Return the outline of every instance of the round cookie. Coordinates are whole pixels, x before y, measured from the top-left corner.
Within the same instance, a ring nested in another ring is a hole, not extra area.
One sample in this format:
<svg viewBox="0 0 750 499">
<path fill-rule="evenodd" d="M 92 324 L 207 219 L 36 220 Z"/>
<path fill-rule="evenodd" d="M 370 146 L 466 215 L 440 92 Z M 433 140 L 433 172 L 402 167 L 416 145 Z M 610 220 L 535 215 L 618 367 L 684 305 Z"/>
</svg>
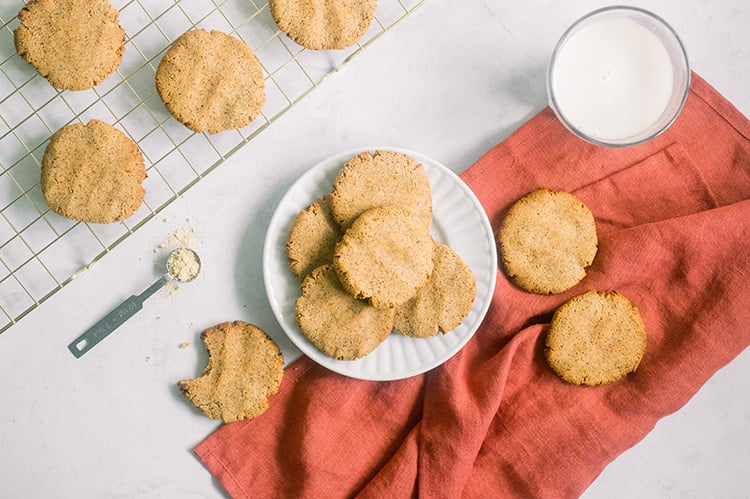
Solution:
<svg viewBox="0 0 750 499">
<path fill-rule="evenodd" d="M 433 241 L 422 217 L 404 208 L 388 205 L 367 210 L 353 222 L 335 248 L 333 263 L 343 287 L 357 298 L 367 300 L 375 307 L 396 307 L 415 295 L 418 289 L 426 283 L 433 269 Z"/>
<path fill-rule="evenodd" d="M 167 109 L 176 119 L 195 132 L 206 132 L 213 134 L 226 130 L 244 127 L 258 117 L 265 102 L 265 84 L 261 65 L 251 48 L 238 39 L 219 31 L 208 31 L 201 29 L 193 29 L 184 33 L 174 41 L 159 63 L 156 74 L 156 88 Z"/>
<path fill-rule="evenodd" d="M 458 326 L 463 318 L 469 313 L 476 295 L 476 282 L 474 274 L 458 254 L 447 245 L 435 242 L 433 256 L 433 270 L 427 282 L 417 291 L 416 295 L 397 308 L 394 326 L 394 330 L 406 336 L 425 338 L 448 332 Z"/>
<path fill-rule="evenodd" d="M 136 144 L 116 128 L 99 120 L 91 120 L 86 125 L 78 123 L 65 126 L 53 134 L 44 152 L 41 168 L 41 190 L 46 201 L 52 210 L 66 218 L 93 223 L 110 223 L 123 220 L 133 214 L 142 203 L 145 193 L 142 183 L 146 176 L 143 158 Z"/>
<path fill-rule="evenodd" d="M 21 24 L 14 32 L 16 52 L 33 66 L 41 76 L 47 79 L 51 85 L 59 89 L 80 90 L 91 88 L 100 83 L 118 67 L 123 57 L 125 33 L 118 20 L 119 14 L 108 0 L 31 0 L 19 12 L 18 17 Z"/>
<path fill-rule="evenodd" d="M 297 43 L 302 46 L 312 50 L 341 49 L 355 44 L 367 31 L 374 17 L 378 0 L 269 0 L 270 13 L 281 30 Z"/>
<path fill-rule="evenodd" d="M 288 233 L 285 246 L 289 266 L 298 278 L 302 279 L 312 270 L 322 265 L 332 263 L 335 246 L 342 235 L 342 231 L 333 218 L 330 207 L 330 196 L 326 196 L 316 200 L 296 216 Z"/>
<path fill-rule="evenodd" d="M 505 215 L 498 233 L 504 268 L 509 278 L 520 287 L 528 291 L 541 294 L 560 293 L 572 287 L 585 277 L 587 267 L 593 262 L 598 247 L 595 220 L 591 212 L 578 198 L 568 192 L 539 189 L 526 195 L 513 204 Z"/>
<path fill-rule="evenodd" d="M 379 309 L 371 306 L 365 302 L 357 299 L 343 289 L 335 271 L 331 265 L 325 265 L 315 269 L 304 279 L 301 288 L 303 293 L 297 300 L 295 306 L 296 320 L 303 334 L 323 353 L 338 360 L 354 360 L 369 354 L 389 336 L 393 325 L 395 309 Z"/>
<path fill-rule="evenodd" d="M 268 397 L 276 393 L 280 386 L 284 372 L 284 358 L 278 346 L 264 331 L 253 325 L 240 321 L 222 323 L 205 330 L 201 335 L 210 355 L 202 377 L 178 381 L 178 386 L 184 397 L 210 418 L 230 422 L 254 418 L 266 411 L 269 406 Z"/>
<path fill-rule="evenodd" d="M 331 208 L 335 219 L 343 227 L 347 227 L 366 210 L 384 205 L 402 206 L 425 217 L 425 223 L 429 226 L 432 220 L 432 199 L 429 181 L 424 167 L 413 158 L 403 153 L 382 150 L 372 154 L 366 151 L 355 156 L 346 161 L 334 180 L 331 195 Z"/>
<path fill-rule="evenodd" d="M 556 310 L 551 321 L 546 338 L 545 356 L 549 365 L 560 378 L 572 384 L 594 386 L 612 383 L 637 369 L 645 351 L 647 340 L 645 326 L 637 307 L 622 295 L 616 292 L 605 292 L 589 291 L 567 301 Z"/>
</svg>

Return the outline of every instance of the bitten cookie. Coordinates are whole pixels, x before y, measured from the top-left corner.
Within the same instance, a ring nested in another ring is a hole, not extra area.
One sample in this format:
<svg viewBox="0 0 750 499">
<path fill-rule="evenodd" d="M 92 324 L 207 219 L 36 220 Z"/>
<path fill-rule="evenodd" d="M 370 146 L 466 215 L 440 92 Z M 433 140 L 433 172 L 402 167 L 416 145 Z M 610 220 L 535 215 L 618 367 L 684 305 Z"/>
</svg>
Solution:
<svg viewBox="0 0 750 499">
<path fill-rule="evenodd" d="M 379 309 L 371 306 L 365 302 L 357 299 L 343 289 L 335 271 L 329 264 L 315 269 L 304 279 L 301 287 L 302 295 L 297 300 L 295 306 L 296 320 L 303 334 L 323 353 L 338 360 L 354 360 L 369 354 L 388 337 L 392 329 L 395 309 Z"/>
<path fill-rule="evenodd" d="M 240 321 L 222 323 L 205 330 L 201 336 L 208 350 L 209 358 L 203 375 L 198 378 L 178 381 L 178 386 L 185 398 L 202 411 L 209 418 L 230 422 L 254 418 L 266 411 L 269 406 L 268 396 L 276 394 L 280 386 L 284 372 L 284 358 L 278 346 L 264 331 L 253 325 Z"/>
<path fill-rule="evenodd" d="M 592 263 L 597 252 L 598 242 L 594 217 L 588 208 L 577 198 L 569 192 L 540 189 L 527 194 L 512 205 L 503 219 L 498 235 L 504 268 L 509 278 L 520 287 L 528 291 L 541 294 L 560 293 L 572 287 L 585 277 L 587 267 Z"/>
<path fill-rule="evenodd" d="M 391 151 L 377 151 L 373 154 L 364 152 L 353 157 L 346 161 L 334 181 L 331 195 L 331 207 L 335 220 L 343 227 L 347 227 L 366 210 L 384 205 L 402 206 L 424 217 L 428 228 L 432 220 L 432 196 L 428 177 L 424 167 L 413 158 L 405 154 Z"/>
<path fill-rule="evenodd" d="M 41 76 L 47 79 L 51 85 L 59 89 L 76 90 L 87 89 L 99 84 L 118 67 L 123 57 L 125 33 L 118 20 L 119 14 L 108 0 L 31 0 L 20 10 L 18 17 L 21 24 L 14 32 L 15 46 L 18 54 L 33 66 Z"/>
<path fill-rule="evenodd" d="M 554 314 L 549 327 L 546 339 L 545 356 L 550 366 L 559 377 L 572 384 L 594 386 L 612 383 L 637 369 L 645 351 L 647 340 L 645 326 L 637 307 L 622 295 L 616 292 L 604 292 L 590 291 L 571 299 L 559 307 Z"/>
<path fill-rule="evenodd" d="M 333 264 L 344 288 L 357 298 L 367 300 L 375 307 L 396 307 L 415 295 L 418 289 L 425 284 L 433 269 L 433 241 L 422 217 L 406 209 L 395 206 L 380 206 L 366 211 L 353 222 L 335 248 Z"/>
<path fill-rule="evenodd" d="M 176 39 L 160 61 L 156 74 L 156 89 L 169 112 L 179 121 L 193 131 L 213 134 L 226 130 L 244 127 L 253 121 L 260 113 L 265 102 L 265 86 L 261 64 L 250 47 L 238 39 L 219 31 L 208 31 L 201 29 L 194 29 L 186 32 Z"/>
<path fill-rule="evenodd" d="M 339 226 L 333 218 L 330 207 L 330 196 L 325 196 L 316 200 L 296 216 L 288 233 L 285 247 L 290 268 L 298 278 L 302 279 L 312 270 L 322 265 L 332 263 L 335 246 L 341 237 L 342 232 Z"/>
<path fill-rule="evenodd" d="M 426 284 L 419 288 L 416 295 L 397 308 L 394 330 L 407 336 L 425 338 L 448 332 L 457 327 L 470 311 L 476 295 L 476 282 L 474 274 L 458 254 L 447 245 L 435 242 L 433 256 L 434 268 Z"/>
<path fill-rule="evenodd" d="M 366 33 L 374 17 L 377 5 L 377 0 L 269 0 L 269 8 L 272 16 L 280 29 L 299 45 L 315 50 L 328 49 L 341 49 L 354 44 Z"/>
<path fill-rule="evenodd" d="M 141 183 L 147 177 L 143 158 L 136 144 L 116 128 L 98 120 L 92 120 L 86 125 L 79 123 L 65 126 L 53 134 L 42 158 L 40 183 L 43 196 L 52 210 L 66 218 L 93 223 L 109 223 L 123 220 L 133 214 L 142 203 L 145 193 Z"/>
</svg>

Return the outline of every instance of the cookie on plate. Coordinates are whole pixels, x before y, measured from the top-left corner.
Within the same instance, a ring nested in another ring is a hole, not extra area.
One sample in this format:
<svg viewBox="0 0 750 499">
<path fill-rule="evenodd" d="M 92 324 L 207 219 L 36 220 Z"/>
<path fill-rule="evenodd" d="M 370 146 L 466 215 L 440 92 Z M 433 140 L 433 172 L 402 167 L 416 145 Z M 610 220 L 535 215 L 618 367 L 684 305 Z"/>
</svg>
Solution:
<svg viewBox="0 0 750 499">
<path fill-rule="evenodd" d="M 520 287 L 531 292 L 543 294 L 560 293 L 572 287 L 585 277 L 587 268 L 593 261 L 598 248 L 595 220 L 590 210 L 570 192 L 539 189 L 524 196 L 512 205 L 503 219 L 498 235 L 504 268 L 509 278 Z"/>
<path fill-rule="evenodd" d="M 123 57 L 125 32 L 119 23 L 119 13 L 108 0 L 31 0 L 19 12 L 18 17 L 21 24 L 13 33 L 17 53 L 33 66 L 41 76 L 47 79 L 51 85 L 59 89 L 80 90 L 91 88 L 100 83 L 118 67 Z"/>
<path fill-rule="evenodd" d="M 387 205 L 368 210 L 358 217 L 346 231 L 334 250 L 333 265 L 345 290 L 357 298 L 367 300 L 375 307 L 396 307 L 414 296 L 419 288 L 425 284 L 433 269 L 433 241 L 422 217 L 402 207 Z"/>
<path fill-rule="evenodd" d="M 296 216 L 288 233 L 285 247 L 289 266 L 296 276 L 302 280 L 310 271 L 322 265 L 332 263 L 335 246 L 342 235 L 342 231 L 332 216 L 329 195 L 316 200 Z"/>
<path fill-rule="evenodd" d="M 388 337 L 392 329 L 395 309 L 379 309 L 355 298 L 342 287 L 335 271 L 331 265 L 324 265 L 313 270 L 302 282 L 302 295 L 296 300 L 295 307 L 296 320 L 303 334 L 323 353 L 338 360 L 354 360 L 369 354 Z"/>
<path fill-rule="evenodd" d="M 428 228 L 432 220 L 432 196 L 428 177 L 424 167 L 409 155 L 397 152 L 382 150 L 372 154 L 366 151 L 347 160 L 335 178 L 331 195 L 331 207 L 335 220 L 343 227 L 347 227 L 366 210 L 383 205 L 393 205 L 402 206 L 424 217 Z"/>
<path fill-rule="evenodd" d="M 265 86 L 262 67 L 253 50 L 240 40 L 220 31 L 208 31 L 201 29 L 193 29 L 184 33 L 174 41 L 159 63 L 156 74 L 156 88 L 168 111 L 179 121 L 193 131 L 213 134 L 226 130 L 245 127 L 260 115 L 265 101 Z"/>
<path fill-rule="evenodd" d="M 549 365 L 560 378 L 572 384 L 594 386 L 612 383 L 637 369 L 645 352 L 647 341 L 645 326 L 637 307 L 620 293 L 589 291 L 567 301 L 556 310 L 549 326 L 545 344 L 545 356 Z"/>
<path fill-rule="evenodd" d="M 474 274 L 458 254 L 447 245 L 435 242 L 433 256 L 433 270 L 427 282 L 417 291 L 416 295 L 397 308 L 394 330 L 406 336 L 425 338 L 448 332 L 457 327 L 470 311 L 476 295 L 476 282 Z"/>
<path fill-rule="evenodd" d="M 377 0 L 338 0 L 334 1 L 326 0 L 269 0 L 269 8 L 272 16 L 280 29 L 298 44 L 311 50 L 336 49 L 342 49 L 356 43 L 367 31 L 374 17 L 377 5 Z"/>
<path fill-rule="evenodd" d="M 193 379 L 179 380 L 178 386 L 184 397 L 210 418 L 230 422 L 254 418 L 266 411 L 269 406 L 269 396 L 278 392 L 284 372 L 284 359 L 278 345 L 261 329 L 251 324 L 239 321 L 221 323 L 206 330 L 200 335 L 207 347 L 209 358 L 202 377 Z"/>
<path fill-rule="evenodd" d="M 143 158 L 136 144 L 116 128 L 99 120 L 90 120 L 87 124 L 77 123 L 65 126 L 53 134 L 46 148 L 42 159 L 40 184 L 43 196 L 52 210 L 65 217 L 79 221 L 95 223 L 110 223 L 123 220 L 131 215 L 140 207 L 145 195 L 142 183 L 146 176 Z"/>
</svg>

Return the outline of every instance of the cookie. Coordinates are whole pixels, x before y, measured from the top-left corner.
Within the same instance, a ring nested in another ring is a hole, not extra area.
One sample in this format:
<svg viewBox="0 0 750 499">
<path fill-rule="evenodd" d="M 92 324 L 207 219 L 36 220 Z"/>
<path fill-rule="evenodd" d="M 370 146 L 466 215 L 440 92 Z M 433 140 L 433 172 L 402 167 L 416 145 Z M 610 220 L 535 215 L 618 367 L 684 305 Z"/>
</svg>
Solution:
<svg viewBox="0 0 750 499">
<path fill-rule="evenodd" d="M 136 144 L 116 128 L 99 120 L 91 120 L 86 125 L 78 123 L 65 126 L 53 134 L 44 152 L 41 168 L 41 188 L 43 196 L 52 210 L 67 218 L 90 223 L 110 223 L 123 220 L 133 214 L 142 203 L 145 193 L 141 183 L 147 177 L 143 158 Z"/>
<path fill-rule="evenodd" d="M 259 116 L 265 102 L 265 86 L 261 64 L 250 47 L 238 39 L 219 31 L 208 31 L 195 28 L 184 33 L 174 41 L 159 63 L 156 74 L 156 88 L 167 109 L 176 119 L 195 132 L 206 132 L 213 134 L 246 126 Z"/>
<path fill-rule="evenodd" d="M 598 249 L 598 242 L 594 217 L 591 212 L 578 198 L 568 192 L 539 189 L 524 196 L 512 205 L 502 221 L 498 236 L 504 267 L 507 275 L 515 284 L 527 291 L 543 294 L 560 293 L 572 287 L 585 277 L 587 268 L 593 261 Z"/>
<path fill-rule="evenodd" d="M 334 180 L 331 195 L 331 207 L 335 220 L 343 227 L 347 227 L 366 210 L 384 205 L 392 205 L 401 206 L 425 217 L 425 223 L 430 226 L 432 218 L 432 199 L 429 181 L 424 167 L 409 155 L 392 151 L 377 151 L 373 154 L 364 152 L 353 157 L 346 161 Z"/>
<path fill-rule="evenodd" d="M 91 88 L 99 84 L 119 66 L 124 52 L 125 32 L 119 23 L 119 13 L 108 0 L 31 0 L 19 11 L 18 18 L 21 24 L 14 32 L 16 52 L 33 66 L 41 76 L 47 79 L 51 85 L 59 89 L 80 90 Z"/>
<path fill-rule="evenodd" d="M 388 337 L 392 329 L 395 309 L 379 309 L 371 306 L 365 302 L 357 299 L 343 289 L 335 271 L 331 265 L 325 265 L 315 269 L 304 279 L 301 287 L 302 295 L 296 300 L 295 307 L 296 320 L 303 334 L 323 353 L 338 360 L 354 360 L 369 354 Z"/>
<path fill-rule="evenodd" d="M 605 292 L 589 291 L 567 301 L 556 310 L 549 326 L 545 344 L 545 356 L 549 365 L 560 378 L 572 384 L 594 386 L 612 383 L 637 369 L 645 351 L 647 340 L 645 326 L 637 307 L 622 295 L 616 292 Z"/>
<path fill-rule="evenodd" d="M 200 335 L 208 350 L 209 358 L 202 377 L 182 380 L 177 383 L 184 397 L 210 418 L 230 422 L 254 418 L 266 411 L 269 406 L 269 396 L 278 392 L 284 372 L 284 359 L 278 345 L 261 329 L 251 324 L 239 321 L 221 323 L 206 330 Z"/>
<path fill-rule="evenodd" d="M 422 217 L 404 208 L 396 206 L 382 206 L 365 211 L 346 231 L 334 250 L 333 264 L 344 289 L 357 298 L 367 300 L 375 307 L 396 307 L 415 295 L 418 289 L 425 284 L 433 269 L 433 241 Z"/>
<path fill-rule="evenodd" d="M 433 254 L 433 270 L 426 284 L 419 288 L 416 295 L 397 308 L 394 326 L 394 330 L 406 336 L 425 338 L 448 332 L 457 327 L 470 311 L 476 295 L 476 282 L 474 274 L 458 254 L 447 245 L 435 242 Z"/>
<path fill-rule="evenodd" d="M 302 279 L 312 270 L 322 265 L 332 263 L 335 246 L 342 235 L 342 231 L 332 216 L 329 196 L 325 196 L 316 200 L 296 216 L 288 232 L 285 246 L 289 267 L 298 278 Z"/>
<path fill-rule="evenodd" d="M 374 17 L 378 0 L 269 0 L 270 13 L 280 29 L 298 44 L 311 50 L 336 49 L 341 49 L 355 44 L 367 31 Z"/>
</svg>

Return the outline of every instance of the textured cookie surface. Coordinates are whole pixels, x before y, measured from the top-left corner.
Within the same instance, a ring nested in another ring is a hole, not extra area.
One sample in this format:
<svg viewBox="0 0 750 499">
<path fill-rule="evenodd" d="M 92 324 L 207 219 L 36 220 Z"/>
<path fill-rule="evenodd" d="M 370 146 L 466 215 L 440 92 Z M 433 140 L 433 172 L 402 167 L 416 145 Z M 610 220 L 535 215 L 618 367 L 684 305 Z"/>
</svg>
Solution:
<svg viewBox="0 0 750 499">
<path fill-rule="evenodd" d="M 577 198 L 568 192 L 539 189 L 524 196 L 511 206 L 503 219 L 498 235 L 503 262 L 508 277 L 520 287 L 530 292 L 546 294 L 563 292 L 576 284 L 586 275 L 586 268 L 592 263 L 597 251 L 598 242 L 594 217 L 588 208 Z"/>
<path fill-rule="evenodd" d="M 406 209 L 395 206 L 380 206 L 366 211 L 356 219 L 336 246 L 333 263 L 343 287 L 357 298 L 368 300 L 374 307 L 396 307 L 415 295 L 418 289 L 425 284 L 433 269 L 433 242 L 423 218 Z"/>
<path fill-rule="evenodd" d="M 342 234 L 340 227 L 333 218 L 330 207 L 330 196 L 326 196 L 316 200 L 296 216 L 288 233 L 285 247 L 289 266 L 298 278 L 303 278 L 312 270 L 322 265 L 332 263 L 334 249 Z"/>
<path fill-rule="evenodd" d="M 109 124 L 92 119 L 87 125 L 79 123 L 65 126 L 53 134 L 43 156 L 41 172 L 41 187 L 44 198 L 53 211 L 68 218 L 91 223 L 109 223 L 122 220 L 133 214 L 142 203 L 145 193 L 142 183 L 146 176 L 143 158 L 137 146 L 124 134 Z"/>
<path fill-rule="evenodd" d="M 298 44 L 313 50 L 328 49 L 341 49 L 354 44 L 366 33 L 373 19 L 377 5 L 377 0 L 269 0 L 269 8 L 272 16 L 280 29 Z"/>
<path fill-rule="evenodd" d="M 160 62 L 156 74 L 156 88 L 167 109 L 175 118 L 193 131 L 214 133 L 246 126 L 259 115 L 265 102 L 264 83 L 262 68 L 252 49 L 239 40 L 222 32 L 194 29 L 184 33 L 173 43 Z"/>
<path fill-rule="evenodd" d="M 458 326 L 471 309 L 476 293 L 476 282 L 474 274 L 458 254 L 447 245 L 435 242 L 433 256 L 433 270 L 426 284 L 419 288 L 416 295 L 397 308 L 394 329 L 401 334 L 414 337 L 429 337 L 448 332 Z"/>
<path fill-rule="evenodd" d="M 605 292 L 589 291 L 566 302 L 557 309 L 551 321 L 546 339 L 545 356 L 550 366 L 559 377 L 572 384 L 594 386 L 612 383 L 637 369 L 645 351 L 647 340 L 645 326 L 637 307 L 622 295 L 616 292 Z"/>
<path fill-rule="evenodd" d="M 297 299 L 295 306 L 296 320 L 303 334 L 323 353 L 338 360 L 352 360 L 360 358 L 370 353 L 387 338 L 391 331 L 396 309 L 379 309 L 355 298 L 343 289 L 332 266 L 326 265 L 314 269 L 302 282 L 302 296 Z"/>
<path fill-rule="evenodd" d="M 347 227 L 366 210 L 383 205 L 393 205 L 402 206 L 425 217 L 425 223 L 430 226 L 432 218 L 432 197 L 429 181 L 424 167 L 413 158 L 408 155 L 392 151 L 377 151 L 373 154 L 364 152 L 349 159 L 343 166 L 334 181 L 331 195 L 331 207 L 335 220 L 343 227 Z"/>
<path fill-rule="evenodd" d="M 179 381 L 178 386 L 186 399 L 201 410 L 208 417 L 228 422 L 254 418 L 266 411 L 269 406 L 268 398 L 277 392 L 282 380 L 284 359 L 279 347 L 266 333 L 254 325 L 239 321 L 222 323 L 205 330 L 201 336 L 208 350 L 209 358 L 202 377 Z"/>
<path fill-rule="evenodd" d="M 13 33 L 17 52 L 36 69 L 39 74 L 48 80 L 51 85 L 59 89 L 76 90 L 88 89 L 100 83 L 116 69 L 120 63 L 125 49 L 124 45 L 125 33 L 118 21 L 118 13 L 108 0 L 31 0 L 20 10 L 18 17 L 21 24 Z"/>
</svg>

